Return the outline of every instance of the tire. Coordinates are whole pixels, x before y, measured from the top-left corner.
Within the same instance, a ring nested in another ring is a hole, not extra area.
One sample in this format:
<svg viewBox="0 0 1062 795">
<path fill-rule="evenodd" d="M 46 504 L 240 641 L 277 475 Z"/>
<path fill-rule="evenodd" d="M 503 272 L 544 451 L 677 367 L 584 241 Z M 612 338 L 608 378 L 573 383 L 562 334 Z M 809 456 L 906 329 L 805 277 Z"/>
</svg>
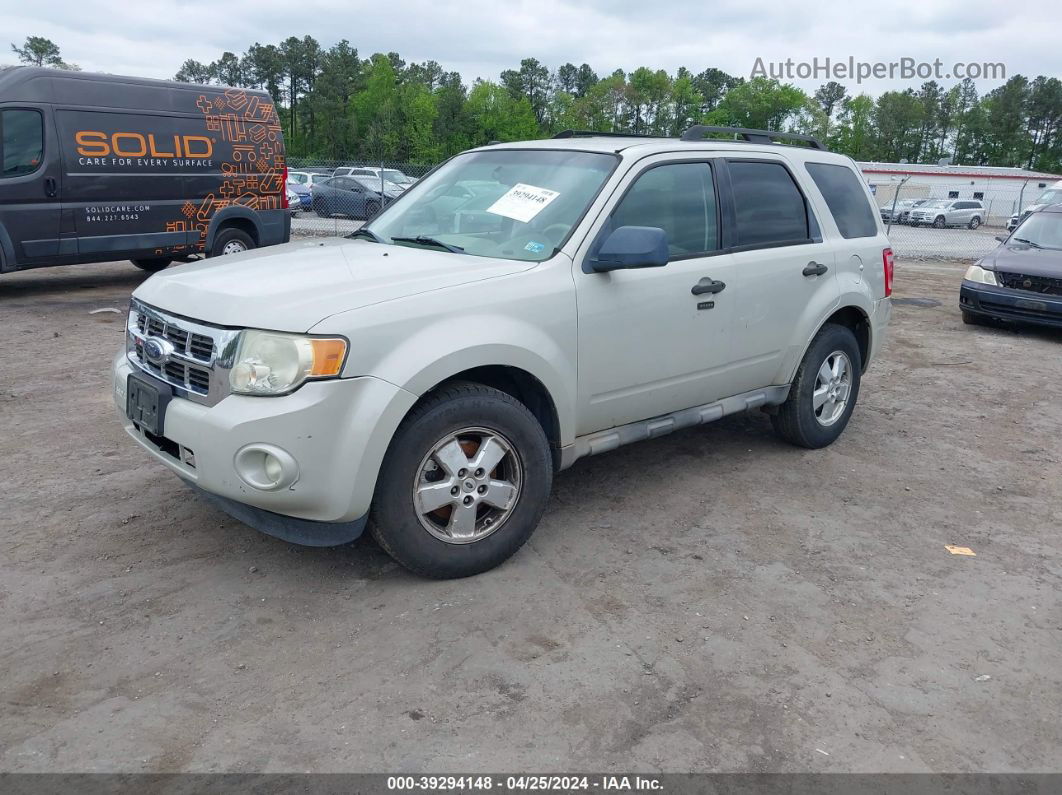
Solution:
<svg viewBox="0 0 1062 795">
<path fill-rule="evenodd" d="M 994 327 L 998 325 L 992 321 L 992 319 L 963 310 L 961 313 L 963 322 L 966 325 L 984 327 Z"/>
<path fill-rule="evenodd" d="M 365 206 L 365 221 L 371 220 L 374 216 L 380 212 L 381 206 L 379 202 L 375 201 L 368 201 Z"/>
<path fill-rule="evenodd" d="M 256 248 L 254 241 L 246 232 L 234 227 L 229 227 L 221 230 L 215 238 L 209 257 L 215 257 L 239 253 Z"/>
<path fill-rule="evenodd" d="M 945 228 L 946 224 L 946 220 L 944 216 L 938 216 L 933 223 L 933 227 L 939 229 Z"/>
<path fill-rule="evenodd" d="M 773 428 L 781 438 L 795 445 L 811 449 L 826 447 L 839 437 L 847 425 L 858 398 L 862 368 L 862 361 L 857 340 L 851 328 L 827 322 L 815 337 L 797 371 L 788 398 L 771 417 Z M 843 380 L 834 384 L 840 391 L 827 391 L 827 396 L 843 395 L 843 406 L 829 398 L 816 409 L 816 391 L 827 369 L 834 378 L 838 372 L 829 368 L 830 363 L 843 358 L 847 361 L 841 368 L 847 370 L 847 388 Z M 832 412 L 827 423 L 826 411 Z"/>
<path fill-rule="evenodd" d="M 526 407 L 510 395 L 495 389 L 469 382 L 451 382 L 426 398 L 404 419 L 391 442 L 379 474 L 369 521 L 370 531 L 382 548 L 401 565 L 421 576 L 444 579 L 467 577 L 492 569 L 516 553 L 537 527 L 550 493 L 553 470 L 548 440 L 540 424 Z M 489 443 L 492 463 L 502 449 L 507 451 L 489 471 L 473 468 L 480 451 Z M 511 499 L 504 509 L 496 507 L 484 493 L 488 483 L 514 486 L 493 493 Z M 435 510 L 422 513 L 422 509 L 438 504 Z M 457 511 L 467 521 L 459 526 Z M 418 506 L 416 493 L 426 495 Z"/>
<path fill-rule="evenodd" d="M 332 217 L 332 213 L 325 210 L 324 207 L 325 206 L 323 202 L 320 203 L 316 202 L 313 205 L 313 209 L 316 214 L 320 217 L 325 219 L 329 219 Z"/>
<path fill-rule="evenodd" d="M 156 258 L 134 259 L 130 261 L 137 267 L 147 272 L 154 273 L 165 269 L 174 261 L 170 258 L 158 257 Z"/>
<path fill-rule="evenodd" d="M 978 228 L 981 224 L 981 218 L 975 215 L 970 221 L 968 225 L 968 229 L 974 230 Z"/>
</svg>

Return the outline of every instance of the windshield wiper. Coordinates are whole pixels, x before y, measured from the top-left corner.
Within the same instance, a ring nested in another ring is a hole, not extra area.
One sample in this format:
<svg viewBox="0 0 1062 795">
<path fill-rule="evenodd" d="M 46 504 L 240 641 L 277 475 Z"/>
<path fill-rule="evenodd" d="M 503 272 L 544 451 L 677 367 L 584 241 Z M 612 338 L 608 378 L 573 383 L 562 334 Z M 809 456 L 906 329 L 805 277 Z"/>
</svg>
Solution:
<svg viewBox="0 0 1062 795">
<path fill-rule="evenodd" d="M 1030 240 L 1022 238 L 1013 238 L 1013 241 L 1026 244 L 1034 248 L 1041 249 L 1044 247 Z"/>
<path fill-rule="evenodd" d="M 381 243 L 384 242 L 381 237 L 366 227 L 362 227 L 345 236 L 347 239 L 354 239 L 360 237 L 365 237 L 377 243 Z"/>
<path fill-rule="evenodd" d="M 420 235 L 413 237 L 394 237 L 390 240 L 395 243 L 411 243 L 438 248 L 454 253 L 459 253 L 464 252 L 464 248 L 455 245 L 449 244 L 432 237 Z"/>
</svg>

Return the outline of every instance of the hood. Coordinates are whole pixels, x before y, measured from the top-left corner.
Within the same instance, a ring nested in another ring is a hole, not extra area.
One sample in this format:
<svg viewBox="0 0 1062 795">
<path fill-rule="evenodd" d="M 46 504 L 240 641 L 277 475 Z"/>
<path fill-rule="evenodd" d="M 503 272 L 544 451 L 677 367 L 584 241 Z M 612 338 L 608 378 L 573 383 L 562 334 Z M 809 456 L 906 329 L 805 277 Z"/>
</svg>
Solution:
<svg viewBox="0 0 1062 795">
<path fill-rule="evenodd" d="M 1001 245 L 995 250 L 983 258 L 980 264 L 985 269 L 1001 272 L 1055 278 L 1062 278 L 1062 250 L 1040 249 L 1016 243 L 1006 245 Z"/>
<path fill-rule="evenodd" d="M 535 263 L 482 257 L 357 240 L 332 238 L 321 241 L 300 241 L 172 267 L 149 278 L 132 294 L 139 300 L 163 310 L 215 325 L 304 332 L 331 315 L 412 295 L 516 273 L 534 267 Z"/>
</svg>

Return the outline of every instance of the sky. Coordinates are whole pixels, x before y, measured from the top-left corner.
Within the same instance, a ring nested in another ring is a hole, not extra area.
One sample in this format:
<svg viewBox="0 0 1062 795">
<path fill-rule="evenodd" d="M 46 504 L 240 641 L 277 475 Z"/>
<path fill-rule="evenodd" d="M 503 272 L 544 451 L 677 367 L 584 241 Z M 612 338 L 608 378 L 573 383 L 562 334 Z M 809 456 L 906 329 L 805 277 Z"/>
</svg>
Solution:
<svg viewBox="0 0 1062 795">
<path fill-rule="evenodd" d="M 771 63 L 854 60 L 867 63 L 942 61 L 941 76 L 951 74 L 954 63 L 1002 63 L 1007 77 L 1016 74 L 1062 77 L 1062 50 L 1057 41 L 1062 25 L 1062 2 L 1004 3 L 994 0 L 896 0 L 890 2 L 702 0 L 467 0 L 463 2 L 324 0 L 38 0 L 0 0 L 0 26 L 10 41 L 19 44 L 29 35 L 47 36 L 60 46 L 64 59 L 87 70 L 170 79 L 187 57 L 209 63 L 227 49 L 240 55 L 252 42 L 276 43 L 289 36 L 312 35 L 325 47 L 345 37 L 363 56 L 396 50 L 407 62 L 437 60 L 445 69 L 459 71 L 468 83 L 477 77 L 496 80 L 503 69 L 517 67 L 521 58 L 533 57 L 553 69 L 565 62 L 588 63 L 601 75 L 644 66 L 673 72 L 682 65 L 697 73 L 712 65 L 736 76 L 750 77 L 759 59 L 768 71 Z M 838 79 L 852 94 L 920 86 L 924 78 L 896 74 L 890 79 Z M 830 78 L 826 75 L 801 77 L 795 71 L 788 81 L 810 92 Z M 981 93 L 1000 85 L 1003 80 L 982 78 L 975 80 Z M 0 65 L 17 60 L 7 44 L 1 40 Z M 949 86 L 957 80 L 944 77 L 937 81 Z"/>
</svg>

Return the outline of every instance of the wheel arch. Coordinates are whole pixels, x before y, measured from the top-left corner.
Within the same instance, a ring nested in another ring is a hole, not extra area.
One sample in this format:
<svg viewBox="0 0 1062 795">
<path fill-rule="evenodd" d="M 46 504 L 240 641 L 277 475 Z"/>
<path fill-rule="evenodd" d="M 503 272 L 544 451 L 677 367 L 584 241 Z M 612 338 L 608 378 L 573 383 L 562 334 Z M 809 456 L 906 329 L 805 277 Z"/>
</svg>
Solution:
<svg viewBox="0 0 1062 795">
<path fill-rule="evenodd" d="M 218 212 L 213 218 L 208 232 L 205 249 L 207 253 L 212 251 L 217 235 L 222 231 L 229 228 L 235 228 L 245 232 L 250 236 L 256 247 L 261 245 L 262 233 L 261 222 L 254 211 L 239 205 L 226 208 Z"/>
<path fill-rule="evenodd" d="M 848 304 L 836 310 L 820 324 L 806 344 L 802 355 L 801 360 L 824 325 L 831 323 L 849 328 L 855 335 L 860 352 L 861 362 L 861 372 L 866 372 L 870 353 L 872 349 L 872 326 L 869 315 L 864 308 L 853 304 Z"/>
<path fill-rule="evenodd" d="M 472 367 L 445 378 L 424 393 L 418 401 L 418 405 L 447 384 L 457 381 L 473 382 L 496 389 L 513 397 L 526 407 L 540 424 L 549 442 L 552 461 L 555 471 L 560 468 L 561 429 L 559 416 L 553 397 L 542 381 L 530 372 L 517 366 L 496 364 Z"/>
</svg>

